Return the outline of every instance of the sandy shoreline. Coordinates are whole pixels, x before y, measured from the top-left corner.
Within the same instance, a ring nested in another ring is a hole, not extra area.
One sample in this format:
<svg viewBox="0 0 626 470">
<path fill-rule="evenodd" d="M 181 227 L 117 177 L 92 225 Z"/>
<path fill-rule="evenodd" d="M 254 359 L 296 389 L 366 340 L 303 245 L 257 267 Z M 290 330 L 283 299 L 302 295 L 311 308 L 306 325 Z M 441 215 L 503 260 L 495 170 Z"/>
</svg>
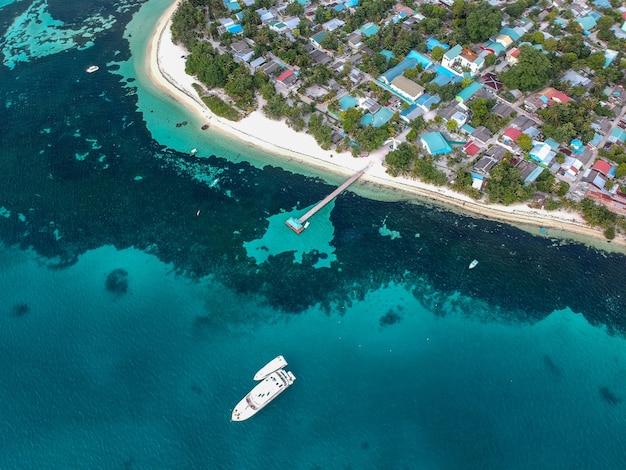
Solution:
<svg viewBox="0 0 626 470">
<path fill-rule="evenodd" d="M 321 149 L 311 135 L 294 131 L 283 122 L 273 121 L 263 115 L 262 111 L 255 111 L 239 122 L 226 121 L 212 114 L 199 98 L 192 85 L 196 80 L 185 73 L 185 49 L 172 43 L 170 27 L 171 18 L 179 4 L 176 0 L 159 18 L 149 42 L 145 66 L 151 80 L 156 87 L 182 104 L 217 131 L 273 153 L 292 158 L 304 164 L 337 173 L 349 175 L 370 164 L 362 180 L 381 186 L 403 192 L 397 199 L 411 200 L 413 196 L 452 208 L 468 214 L 505 222 L 524 228 L 533 227 L 544 227 L 546 235 L 588 243 L 603 249 L 614 251 L 626 251 L 626 239 L 619 237 L 608 243 L 600 230 L 589 227 L 578 213 L 561 210 L 551 211 L 532 209 L 522 204 L 512 206 L 490 205 L 479 203 L 464 195 L 443 187 L 437 187 L 406 178 L 394 178 L 386 173 L 383 164 L 387 150 L 384 148 L 372 153 L 366 158 L 355 158 L 348 152 L 339 154 Z M 269 136 L 280 136 L 280 142 L 273 142 Z M 532 233 L 539 233 L 538 229 Z"/>
</svg>

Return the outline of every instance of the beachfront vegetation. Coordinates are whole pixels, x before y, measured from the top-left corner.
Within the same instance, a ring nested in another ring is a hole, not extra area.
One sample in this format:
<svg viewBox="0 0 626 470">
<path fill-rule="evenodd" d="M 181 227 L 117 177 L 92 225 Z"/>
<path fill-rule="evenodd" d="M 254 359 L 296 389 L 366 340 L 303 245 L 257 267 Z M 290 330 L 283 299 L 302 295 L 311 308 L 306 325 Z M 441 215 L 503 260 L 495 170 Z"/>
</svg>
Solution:
<svg viewBox="0 0 626 470">
<path fill-rule="evenodd" d="M 615 225 L 618 221 L 617 215 L 604 206 L 596 203 L 593 199 L 586 198 L 581 201 L 581 208 L 582 216 L 589 225 L 603 228 L 605 236 L 609 239 L 615 238 Z"/>
<path fill-rule="evenodd" d="M 491 176 L 486 185 L 485 189 L 490 202 L 507 205 L 528 200 L 534 194 L 534 189 L 530 186 L 525 186 L 521 178 L 521 174 L 519 169 L 513 166 L 508 162 L 503 162 L 494 167 L 491 172 Z"/>
<path fill-rule="evenodd" d="M 193 85 L 202 100 L 211 111 L 216 115 L 232 121 L 239 121 L 242 117 L 239 111 L 216 95 L 205 95 L 201 87 L 197 85 Z"/>
<path fill-rule="evenodd" d="M 447 177 L 445 173 L 436 168 L 433 157 L 427 154 L 421 154 L 417 147 L 413 144 L 404 142 L 399 145 L 397 149 L 389 152 L 386 157 L 385 161 L 388 167 L 388 172 L 395 176 L 409 176 L 418 177 L 428 183 L 440 186 L 447 184 Z"/>
</svg>

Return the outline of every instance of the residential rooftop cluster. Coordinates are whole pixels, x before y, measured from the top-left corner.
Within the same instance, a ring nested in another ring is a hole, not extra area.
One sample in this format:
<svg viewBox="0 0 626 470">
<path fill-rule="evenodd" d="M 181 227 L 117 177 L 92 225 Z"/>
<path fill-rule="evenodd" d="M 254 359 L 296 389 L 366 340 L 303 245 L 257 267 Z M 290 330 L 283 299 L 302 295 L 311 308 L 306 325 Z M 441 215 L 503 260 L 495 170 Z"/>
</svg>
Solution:
<svg viewBox="0 0 626 470">
<path fill-rule="evenodd" d="M 351 147 L 356 156 L 388 144 L 390 136 L 394 151 L 403 141 L 412 144 L 452 181 L 463 170 L 471 175 L 471 188 L 483 192 L 495 167 L 504 162 L 518 169 L 522 183 L 529 186 L 551 174 L 574 202 L 589 197 L 618 213 L 626 214 L 626 120 L 623 116 L 625 100 L 622 50 L 626 40 L 626 7 L 603 0 L 571 2 L 519 0 L 515 3 L 493 0 L 480 2 L 337 0 L 312 3 L 307 0 L 288 2 L 268 0 L 225 0 L 224 16 L 207 19 L 213 31 L 211 42 L 218 50 L 228 53 L 254 73 L 262 73 L 274 84 L 277 94 L 294 109 L 305 104 L 308 110 L 299 116 L 311 130 L 312 115 L 316 131 L 312 132 L 322 145 L 336 145 L 339 151 Z"/>
</svg>

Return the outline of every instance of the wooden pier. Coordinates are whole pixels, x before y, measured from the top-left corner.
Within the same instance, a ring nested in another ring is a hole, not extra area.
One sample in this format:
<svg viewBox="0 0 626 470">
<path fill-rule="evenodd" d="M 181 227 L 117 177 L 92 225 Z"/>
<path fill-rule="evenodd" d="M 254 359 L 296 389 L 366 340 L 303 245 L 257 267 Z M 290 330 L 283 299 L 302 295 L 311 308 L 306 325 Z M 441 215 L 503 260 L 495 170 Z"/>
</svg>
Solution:
<svg viewBox="0 0 626 470">
<path fill-rule="evenodd" d="M 369 165 L 353 175 L 331 193 L 318 203 L 300 218 L 291 218 L 287 220 L 286 225 L 299 235 L 308 225 L 308 220 L 326 205 L 339 195 L 342 192 L 363 175 L 369 167 Z"/>
</svg>

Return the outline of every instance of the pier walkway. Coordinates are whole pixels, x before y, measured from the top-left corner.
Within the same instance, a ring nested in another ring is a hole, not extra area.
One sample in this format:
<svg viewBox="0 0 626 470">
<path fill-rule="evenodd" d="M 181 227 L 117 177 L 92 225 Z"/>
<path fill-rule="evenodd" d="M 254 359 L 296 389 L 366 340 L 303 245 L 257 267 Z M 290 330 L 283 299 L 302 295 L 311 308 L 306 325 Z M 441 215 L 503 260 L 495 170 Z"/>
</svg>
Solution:
<svg viewBox="0 0 626 470">
<path fill-rule="evenodd" d="M 367 166 L 352 176 L 322 200 L 301 217 L 297 219 L 291 217 L 286 223 L 293 231 L 299 234 L 305 229 L 307 220 L 309 219 L 358 179 L 366 172 L 370 165 Z"/>
</svg>

